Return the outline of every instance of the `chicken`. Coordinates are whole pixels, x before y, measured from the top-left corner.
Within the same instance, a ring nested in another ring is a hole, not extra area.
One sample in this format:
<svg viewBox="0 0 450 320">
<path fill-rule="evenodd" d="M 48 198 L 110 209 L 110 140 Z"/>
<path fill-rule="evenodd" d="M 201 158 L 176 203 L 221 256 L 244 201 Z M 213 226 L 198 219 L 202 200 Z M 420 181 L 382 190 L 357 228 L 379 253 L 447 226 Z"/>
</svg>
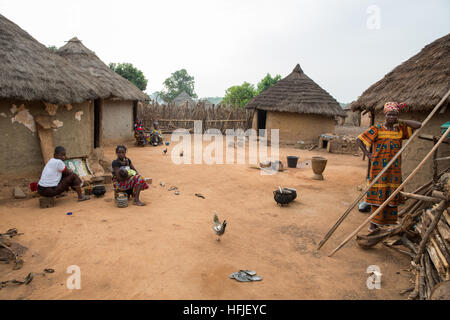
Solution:
<svg viewBox="0 0 450 320">
<path fill-rule="evenodd" d="M 222 236 L 225 232 L 226 227 L 227 223 L 225 219 L 223 222 L 224 223 L 221 223 L 217 215 L 217 213 L 218 212 L 214 211 L 213 229 L 215 233 L 215 234 L 219 237 L 215 240 L 220 241 L 220 236 Z"/>
<path fill-rule="evenodd" d="M 165 153 L 163 154 L 166 154 L 168 150 L 166 147 L 163 152 Z"/>
<path fill-rule="evenodd" d="M 180 157 L 183 157 L 183 149 L 180 154 Z"/>
</svg>

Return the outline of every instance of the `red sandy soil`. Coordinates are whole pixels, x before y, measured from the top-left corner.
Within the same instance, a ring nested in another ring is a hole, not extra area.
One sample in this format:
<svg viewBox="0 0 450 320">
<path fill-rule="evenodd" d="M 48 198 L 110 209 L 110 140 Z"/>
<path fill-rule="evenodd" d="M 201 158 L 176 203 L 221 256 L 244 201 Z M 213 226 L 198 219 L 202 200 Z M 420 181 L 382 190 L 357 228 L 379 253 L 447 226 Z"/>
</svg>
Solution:
<svg viewBox="0 0 450 320">
<path fill-rule="evenodd" d="M 308 151 L 291 148 L 280 148 L 280 157 L 286 165 L 286 155 L 297 155 L 303 161 L 317 155 L 328 157 L 323 181 L 313 181 L 311 168 L 292 169 L 273 175 L 264 175 L 247 165 L 176 165 L 171 162 L 169 154 L 163 155 L 164 146 L 143 148 L 129 147 L 128 155 L 142 175 L 153 178 L 152 186 L 141 194 L 147 205 L 143 207 L 131 206 L 122 209 L 115 207 L 111 188 L 104 197 L 78 203 L 74 192 L 58 200 L 55 208 L 39 209 L 38 199 L 14 200 L 0 204 L 0 233 L 14 227 L 25 234 L 13 239 L 30 249 L 23 255 L 24 267 L 14 272 L 11 265 L 0 265 L 0 281 L 23 278 L 30 272 L 41 272 L 46 268 L 53 268 L 55 273 L 35 277 L 29 285 L 10 286 L 0 290 L 0 299 L 405 299 L 398 293 L 409 286 L 409 257 L 379 244 L 370 250 L 362 250 L 353 239 L 330 259 L 327 255 L 334 248 L 367 217 L 355 208 L 321 251 L 316 251 L 317 244 L 358 195 L 357 186 L 363 183 L 366 172 L 366 162 L 355 156 L 331 154 L 321 150 Z M 276 206 L 272 192 L 278 186 L 297 188 L 298 198 L 287 207 Z M 253 269 L 264 278 L 261 282 L 241 283 L 229 278 L 230 274 L 241 269 Z M 367 269 L 371 265 L 379 265 L 382 275 L 381 290 L 370 290 L 366 287 Z M 66 288 L 67 266 L 76 265 L 81 268 L 81 290 L 70 290 Z M 218 243 L 212 229 L 213 210 L 218 212 L 219 217 L 228 221 L 226 233 Z M 104 150 L 107 157 L 114 159 L 114 147 Z M 180 195 L 168 190 L 171 185 L 179 187 Z M 196 198 L 195 193 L 202 193 L 207 199 Z"/>
</svg>

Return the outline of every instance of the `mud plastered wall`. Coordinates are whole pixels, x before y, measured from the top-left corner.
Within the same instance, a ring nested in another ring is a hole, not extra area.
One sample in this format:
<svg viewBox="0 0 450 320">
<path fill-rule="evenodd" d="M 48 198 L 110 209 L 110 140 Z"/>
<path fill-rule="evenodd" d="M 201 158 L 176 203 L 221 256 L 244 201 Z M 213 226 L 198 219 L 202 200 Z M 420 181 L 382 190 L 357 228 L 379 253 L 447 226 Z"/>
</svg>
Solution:
<svg viewBox="0 0 450 320">
<path fill-rule="evenodd" d="M 108 144 L 126 141 L 134 137 L 133 128 L 133 101 L 123 101 L 103 100 L 103 107 L 102 123 L 103 133 L 103 143 Z"/>
<path fill-rule="evenodd" d="M 279 129 L 279 135 L 280 143 L 294 144 L 298 141 L 301 140 L 307 143 L 318 143 L 320 134 L 327 133 L 334 133 L 335 127 L 335 122 L 334 118 L 317 115 L 300 114 L 296 113 L 280 112 L 276 112 L 268 111 L 267 114 L 266 125 L 266 129 Z M 269 138 L 270 136 L 270 130 L 269 132 Z"/>
<path fill-rule="evenodd" d="M 35 101 L 31 102 L 0 99 L 0 147 L 2 151 L 0 155 L 1 166 L 0 175 L 5 176 L 14 176 L 39 175 L 44 166 L 38 133 L 35 121 L 36 116 L 49 116 L 54 127 L 53 132 L 54 144 L 66 147 L 68 157 L 79 157 L 89 155 L 93 147 L 93 141 L 91 103 L 86 102 L 69 106 L 47 106 L 42 102 Z"/>
</svg>

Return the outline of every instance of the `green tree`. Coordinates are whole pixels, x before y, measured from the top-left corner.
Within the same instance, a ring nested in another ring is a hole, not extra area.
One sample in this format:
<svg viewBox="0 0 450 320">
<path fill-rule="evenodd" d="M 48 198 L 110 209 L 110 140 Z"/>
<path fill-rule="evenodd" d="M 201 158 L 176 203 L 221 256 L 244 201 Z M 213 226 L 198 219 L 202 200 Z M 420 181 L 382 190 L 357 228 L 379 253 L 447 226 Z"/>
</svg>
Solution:
<svg viewBox="0 0 450 320">
<path fill-rule="evenodd" d="M 173 100 L 184 90 L 190 97 L 194 98 L 198 97 L 194 90 L 195 80 L 194 82 L 194 77 L 189 75 L 185 69 L 181 69 L 172 73 L 170 77 L 165 80 L 163 84 L 166 90 L 162 90 L 162 95 L 165 101 L 169 102 Z"/>
<path fill-rule="evenodd" d="M 276 84 L 280 79 L 281 81 L 281 77 L 280 75 L 276 75 L 276 76 L 272 78 L 270 74 L 268 72 L 267 74 L 257 85 L 257 95 Z"/>
<path fill-rule="evenodd" d="M 52 45 L 53 46 L 47 46 L 48 49 L 53 52 L 55 52 L 59 49 L 57 47 Z"/>
<path fill-rule="evenodd" d="M 111 69 L 123 77 L 131 82 L 142 91 L 146 90 L 148 80 L 144 76 L 143 72 L 136 68 L 130 63 L 110 63 L 109 66 Z"/>
<path fill-rule="evenodd" d="M 233 86 L 229 88 L 225 91 L 225 96 L 221 103 L 230 104 L 234 107 L 238 106 L 242 108 L 256 95 L 256 91 L 253 85 L 245 81 L 242 85 L 238 86 Z"/>
</svg>

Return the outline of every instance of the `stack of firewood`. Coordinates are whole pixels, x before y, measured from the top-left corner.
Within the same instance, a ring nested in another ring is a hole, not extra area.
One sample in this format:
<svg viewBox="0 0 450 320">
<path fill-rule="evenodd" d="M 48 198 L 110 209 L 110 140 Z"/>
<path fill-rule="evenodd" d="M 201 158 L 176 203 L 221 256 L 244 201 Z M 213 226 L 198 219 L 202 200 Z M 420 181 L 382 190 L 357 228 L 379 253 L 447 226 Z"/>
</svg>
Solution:
<svg viewBox="0 0 450 320">
<path fill-rule="evenodd" d="M 417 233 L 420 234 L 420 242 L 418 245 L 412 242 L 409 244 L 415 254 L 412 260 L 413 270 L 415 277 L 415 284 L 413 292 L 409 295 L 409 299 L 427 299 L 431 298 L 435 286 L 444 281 L 450 280 L 450 226 L 449 228 L 450 219 L 448 211 L 447 201 L 435 205 L 430 209 L 425 209 L 421 216 L 421 220 L 416 226 Z"/>
<path fill-rule="evenodd" d="M 442 293 L 436 293 L 437 288 L 444 291 L 444 296 L 449 300 L 450 288 L 450 207 L 450 178 L 449 167 L 437 178 L 441 178 L 436 182 L 431 181 L 411 193 L 402 192 L 402 195 L 410 199 L 405 208 L 398 213 L 401 218 L 399 225 L 388 230 L 377 230 L 367 235 L 357 236 L 357 243 L 364 248 L 369 248 L 382 241 L 387 246 L 410 256 L 413 286 L 403 291 L 402 294 L 410 292 L 408 299 L 433 299 L 437 295 L 443 296 Z M 399 249 L 398 245 L 403 245 L 404 249 Z"/>
<path fill-rule="evenodd" d="M 430 299 L 433 294 L 433 289 L 439 284 L 450 279 L 450 223 L 449 206 L 450 174 L 447 173 L 442 176 L 439 182 L 433 186 L 432 197 L 436 199 L 435 202 L 440 201 L 428 208 L 423 209 L 418 222 L 415 227 L 415 231 L 420 239 L 420 244 L 410 243 L 411 248 L 415 254 L 412 260 L 413 270 L 415 277 L 415 286 L 408 299 Z"/>
</svg>

